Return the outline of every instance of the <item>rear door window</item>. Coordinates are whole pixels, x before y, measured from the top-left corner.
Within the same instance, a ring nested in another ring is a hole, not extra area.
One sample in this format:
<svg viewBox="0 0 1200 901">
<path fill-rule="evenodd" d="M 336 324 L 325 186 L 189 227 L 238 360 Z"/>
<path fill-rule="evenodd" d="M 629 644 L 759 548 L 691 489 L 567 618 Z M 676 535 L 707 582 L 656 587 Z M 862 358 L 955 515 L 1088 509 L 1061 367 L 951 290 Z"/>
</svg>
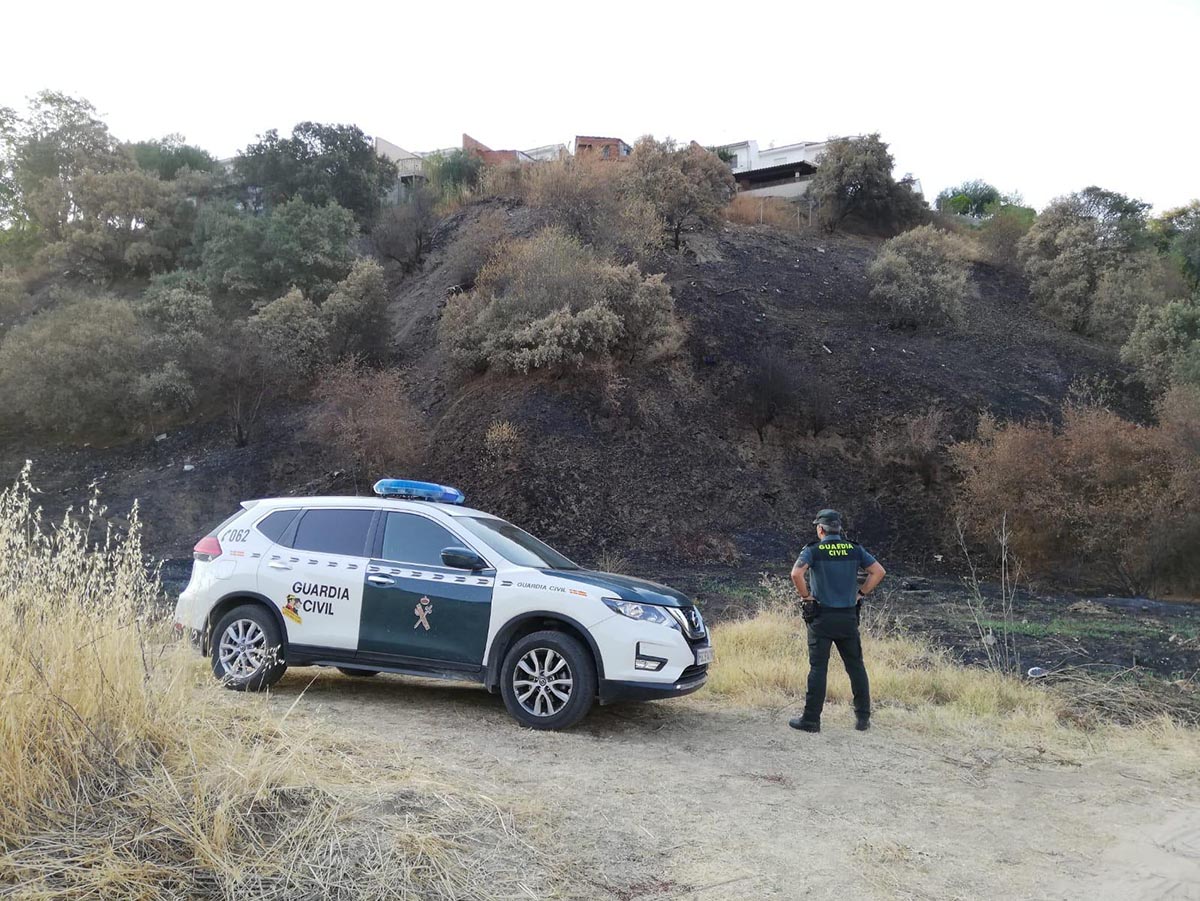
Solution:
<svg viewBox="0 0 1200 901">
<path fill-rule="evenodd" d="M 416 514 L 391 512 L 386 514 L 381 555 L 385 560 L 431 566 L 443 566 L 441 551 L 448 547 L 462 547 L 463 542 L 437 523 Z"/>
<path fill-rule="evenodd" d="M 272 512 L 256 525 L 256 529 L 275 543 L 278 543 L 293 521 L 300 512 L 299 510 L 281 510 Z"/>
<path fill-rule="evenodd" d="M 305 512 L 299 523 L 292 545 L 294 549 L 349 556 L 366 556 L 366 541 L 374 513 L 371 509 L 313 509 Z"/>
</svg>

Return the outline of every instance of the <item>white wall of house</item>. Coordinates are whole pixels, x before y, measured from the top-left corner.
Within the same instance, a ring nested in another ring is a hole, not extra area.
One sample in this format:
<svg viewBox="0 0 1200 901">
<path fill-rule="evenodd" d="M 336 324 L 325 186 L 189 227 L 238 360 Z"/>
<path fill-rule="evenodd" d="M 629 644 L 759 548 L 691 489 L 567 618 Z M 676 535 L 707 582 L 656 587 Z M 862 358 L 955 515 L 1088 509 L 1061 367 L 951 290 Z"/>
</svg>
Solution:
<svg viewBox="0 0 1200 901">
<path fill-rule="evenodd" d="M 739 191 L 739 196 L 775 197 L 780 198 L 794 199 L 804 196 L 807 192 L 811 179 L 797 179 L 792 182 L 765 187 L 748 189 Z"/>
<path fill-rule="evenodd" d="M 727 145 L 723 149 L 736 156 L 736 160 L 731 161 L 731 167 L 735 173 L 744 172 L 783 164 L 801 162 L 816 164 L 817 159 L 827 146 L 827 142 L 804 142 L 768 148 L 760 148 L 757 141 L 750 140 Z"/>
</svg>

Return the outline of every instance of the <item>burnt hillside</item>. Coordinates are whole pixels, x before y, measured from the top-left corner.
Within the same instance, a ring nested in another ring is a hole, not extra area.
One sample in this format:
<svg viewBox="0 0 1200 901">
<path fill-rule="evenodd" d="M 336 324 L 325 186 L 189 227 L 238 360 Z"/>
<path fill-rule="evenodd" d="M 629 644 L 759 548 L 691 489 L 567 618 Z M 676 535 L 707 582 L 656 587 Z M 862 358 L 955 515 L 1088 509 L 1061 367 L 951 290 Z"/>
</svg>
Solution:
<svg viewBox="0 0 1200 901">
<path fill-rule="evenodd" d="M 687 333 L 677 354 L 649 364 L 563 377 L 465 374 L 454 369 L 436 343 L 438 313 L 455 281 L 446 260 L 459 230 L 477 216 L 501 210 L 518 235 L 536 226 L 525 208 L 493 202 L 464 209 L 441 225 L 423 269 L 395 285 L 392 305 L 397 353 L 432 438 L 428 463 L 413 475 L 461 486 L 471 503 L 511 518 L 590 564 L 602 550 L 657 566 L 779 562 L 798 550 L 814 509 L 832 505 L 847 513 L 853 534 L 891 558 L 917 567 L 948 546 L 953 479 L 944 444 L 972 433 L 981 410 L 1003 419 L 1053 416 L 1073 384 L 1124 381 L 1113 351 L 1049 325 L 1034 313 L 1020 279 L 976 265 L 966 324 L 955 330 L 894 329 L 868 295 L 865 271 L 879 244 L 872 239 L 729 225 L 719 237 L 693 236 L 688 252 L 661 260 Z M 154 554 L 185 557 L 196 537 L 229 513 L 238 499 L 273 494 L 360 491 L 305 435 L 305 404 L 299 403 L 266 412 L 249 447 L 232 448 L 224 423 L 217 420 L 116 447 L 34 448 L 12 438 L 2 453 L 7 478 L 30 456 L 50 510 L 81 499 L 97 480 L 112 511 L 123 514 L 138 497 Z M 489 426 L 511 423 L 517 438 L 500 448 L 484 440 Z M 1119 398 L 1130 416 L 1144 412 L 1138 397 Z"/>
</svg>

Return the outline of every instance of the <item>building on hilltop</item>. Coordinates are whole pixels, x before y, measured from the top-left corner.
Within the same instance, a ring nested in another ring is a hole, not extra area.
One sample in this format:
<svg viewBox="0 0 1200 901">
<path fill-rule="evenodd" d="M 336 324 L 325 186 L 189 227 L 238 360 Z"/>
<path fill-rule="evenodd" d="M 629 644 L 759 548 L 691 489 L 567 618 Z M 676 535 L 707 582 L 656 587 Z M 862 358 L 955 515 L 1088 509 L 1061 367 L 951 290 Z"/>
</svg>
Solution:
<svg viewBox="0 0 1200 901">
<path fill-rule="evenodd" d="M 522 151 L 527 156 L 536 161 L 543 162 L 550 162 L 566 158 L 570 156 L 570 152 L 566 144 L 562 143 L 550 144 Z"/>
<path fill-rule="evenodd" d="M 422 157 L 382 138 L 374 137 L 374 147 L 376 154 L 385 158 L 396 164 L 398 172 L 397 182 L 383 199 L 384 205 L 396 205 L 404 199 L 408 192 L 426 181 L 426 177 Z"/>
<path fill-rule="evenodd" d="M 764 149 L 759 148 L 757 141 L 748 140 L 719 147 L 728 157 L 740 193 L 762 196 L 788 197 L 793 198 L 803 196 L 817 168 L 819 156 L 827 146 L 827 141 L 797 143 Z"/>
<path fill-rule="evenodd" d="M 579 136 L 574 137 L 574 154 L 578 157 L 591 157 L 600 159 L 613 160 L 627 158 L 632 150 L 631 146 L 623 140 L 615 137 Z"/>
<path fill-rule="evenodd" d="M 515 150 L 494 150 L 465 133 L 462 134 L 462 151 L 479 157 L 485 166 L 495 165 L 507 162 L 524 163 L 533 163 L 535 159 L 523 151 Z"/>
</svg>

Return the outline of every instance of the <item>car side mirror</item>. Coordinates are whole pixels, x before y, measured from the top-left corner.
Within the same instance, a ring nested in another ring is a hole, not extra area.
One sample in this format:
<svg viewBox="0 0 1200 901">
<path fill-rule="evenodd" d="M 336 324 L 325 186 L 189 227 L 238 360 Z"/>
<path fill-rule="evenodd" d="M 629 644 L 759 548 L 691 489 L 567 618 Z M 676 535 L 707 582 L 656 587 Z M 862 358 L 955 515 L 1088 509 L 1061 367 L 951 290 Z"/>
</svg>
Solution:
<svg viewBox="0 0 1200 901">
<path fill-rule="evenodd" d="M 444 565 L 451 568 L 464 569 L 472 571 L 477 571 L 486 568 L 486 563 L 482 557 L 472 550 L 461 547 L 449 547 L 441 550 L 441 558 Z"/>
</svg>

